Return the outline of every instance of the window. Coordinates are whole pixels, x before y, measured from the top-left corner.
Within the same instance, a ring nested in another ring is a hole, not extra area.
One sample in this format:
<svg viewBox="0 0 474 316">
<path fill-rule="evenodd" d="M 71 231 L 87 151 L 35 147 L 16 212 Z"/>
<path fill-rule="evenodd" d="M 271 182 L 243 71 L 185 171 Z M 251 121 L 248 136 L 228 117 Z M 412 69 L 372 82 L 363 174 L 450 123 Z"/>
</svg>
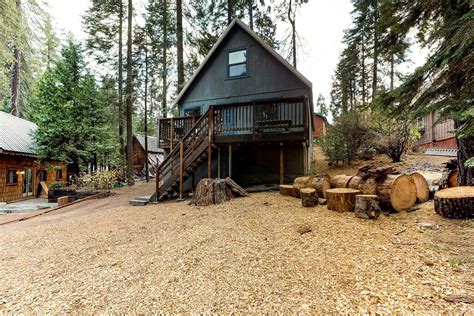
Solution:
<svg viewBox="0 0 474 316">
<path fill-rule="evenodd" d="M 192 107 L 194 108 L 189 108 L 184 110 L 184 116 L 199 116 L 200 114 L 200 107 Z"/>
<path fill-rule="evenodd" d="M 18 177 L 17 170 L 15 169 L 9 169 L 7 172 L 7 185 L 14 185 L 18 183 Z"/>
<path fill-rule="evenodd" d="M 247 49 L 243 49 L 241 50 L 229 52 L 228 57 L 228 74 L 229 78 L 239 77 L 247 75 Z"/>
<path fill-rule="evenodd" d="M 56 169 L 56 181 L 62 181 L 62 169 L 58 169 L 57 171 Z"/>
</svg>

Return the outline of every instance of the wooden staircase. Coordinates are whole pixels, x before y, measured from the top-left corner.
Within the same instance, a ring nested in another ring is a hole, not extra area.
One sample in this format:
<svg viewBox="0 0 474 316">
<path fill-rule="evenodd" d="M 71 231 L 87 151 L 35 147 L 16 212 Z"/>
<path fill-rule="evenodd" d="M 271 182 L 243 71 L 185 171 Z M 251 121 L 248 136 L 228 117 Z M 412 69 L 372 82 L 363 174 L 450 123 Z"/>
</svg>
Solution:
<svg viewBox="0 0 474 316">
<path fill-rule="evenodd" d="M 211 175 L 212 149 L 216 147 L 213 143 L 213 111 L 211 107 L 205 114 L 200 117 L 188 132 L 184 135 L 176 146 L 172 148 L 170 153 L 158 167 L 156 177 L 156 192 L 149 200 L 155 202 L 173 198 L 182 198 L 184 182 L 193 175 L 195 171 L 207 161 L 208 167 L 208 175 Z"/>
</svg>

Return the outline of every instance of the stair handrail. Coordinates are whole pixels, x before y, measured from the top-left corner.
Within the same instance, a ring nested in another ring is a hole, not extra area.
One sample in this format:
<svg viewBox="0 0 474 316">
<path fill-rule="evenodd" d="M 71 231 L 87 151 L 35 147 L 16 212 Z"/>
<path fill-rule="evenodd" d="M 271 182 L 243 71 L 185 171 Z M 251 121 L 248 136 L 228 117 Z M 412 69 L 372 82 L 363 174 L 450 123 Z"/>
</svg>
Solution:
<svg viewBox="0 0 474 316">
<path fill-rule="evenodd" d="M 158 194 L 161 188 L 159 184 L 160 180 L 160 175 L 165 167 L 175 158 L 180 156 L 181 144 L 182 142 L 184 147 L 185 142 L 188 142 L 188 139 L 202 122 L 207 119 L 208 121 L 210 114 L 209 116 L 210 111 L 214 111 L 212 107 L 209 108 L 195 123 L 192 127 L 181 139 L 177 145 L 173 148 L 168 156 L 164 159 L 162 163 L 157 166 L 156 173 L 156 198 L 159 198 Z M 205 132 L 209 133 L 209 129 L 210 127 L 209 122 L 206 129 L 200 131 L 200 133 L 205 133 Z M 185 150 L 187 154 L 190 150 L 194 150 L 194 146 L 189 146 Z M 172 174 L 173 169 L 169 170 Z"/>
</svg>

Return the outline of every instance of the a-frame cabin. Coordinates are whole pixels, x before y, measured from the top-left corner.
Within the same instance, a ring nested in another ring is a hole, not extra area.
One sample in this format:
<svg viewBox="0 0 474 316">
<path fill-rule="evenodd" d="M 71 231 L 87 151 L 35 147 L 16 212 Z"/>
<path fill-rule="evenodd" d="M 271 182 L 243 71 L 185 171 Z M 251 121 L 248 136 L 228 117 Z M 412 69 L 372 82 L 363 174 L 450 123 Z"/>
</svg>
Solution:
<svg viewBox="0 0 474 316">
<path fill-rule="evenodd" d="M 269 46 L 253 31 L 238 19 L 234 19 L 227 28 L 173 103 L 179 110 L 180 117 L 159 120 L 158 125 L 159 146 L 165 150 L 165 161 L 158 167 L 157 182 L 157 192 L 153 198 L 163 199 L 176 196 L 193 188 L 202 177 L 230 177 L 243 186 L 258 184 L 280 183 L 292 181 L 295 177 L 307 174 L 311 165 L 312 153 L 312 85 L 308 80 Z"/>
</svg>

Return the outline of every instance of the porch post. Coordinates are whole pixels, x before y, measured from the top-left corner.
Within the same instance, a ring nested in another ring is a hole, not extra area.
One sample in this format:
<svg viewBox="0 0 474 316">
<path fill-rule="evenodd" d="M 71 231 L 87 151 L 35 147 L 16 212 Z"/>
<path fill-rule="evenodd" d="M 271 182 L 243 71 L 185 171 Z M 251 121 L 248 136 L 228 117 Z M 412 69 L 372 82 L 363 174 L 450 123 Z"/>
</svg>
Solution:
<svg viewBox="0 0 474 316">
<path fill-rule="evenodd" d="M 173 118 L 171 118 L 170 121 L 170 153 L 173 149 L 173 145 L 174 133 L 174 125 Z"/>
<path fill-rule="evenodd" d="M 308 155 L 307 146 L 306 142 L 303 142 L 303 146 L 304 160 L 304 175 L 308 175 Z"/>
<path fill-rule="evenodd" d="M 280 143 L 280 184 L 283 184 L 284 182 L 284 152 L 283 143 Z"/>
<path fill-rule="evenodd" d="M 232 145 L 229 145 L 228 149 L 229 153 L 228 158 L 228 177 L 231 178 L 232 178 Z"/>
<path fill-rule="evenodd" d="M 208 122 L 208 171 L 208 178 L 212 178 L 212 146 L 213 126 L 213 107 L 211 106 L 209 107 Z"/>
<path fill-rule="evenodd" d="M 184 146 L 183 141 L 180 141 L 180 200 L 182 199 L 183 193 L 183 166 L 184 168 L 183 158 Z"/>
<path fill-rule="evenodd" d="M 221 148 L 219 145 L 218 150 L 218 178 L 221 178 Z"/>
</svg>

